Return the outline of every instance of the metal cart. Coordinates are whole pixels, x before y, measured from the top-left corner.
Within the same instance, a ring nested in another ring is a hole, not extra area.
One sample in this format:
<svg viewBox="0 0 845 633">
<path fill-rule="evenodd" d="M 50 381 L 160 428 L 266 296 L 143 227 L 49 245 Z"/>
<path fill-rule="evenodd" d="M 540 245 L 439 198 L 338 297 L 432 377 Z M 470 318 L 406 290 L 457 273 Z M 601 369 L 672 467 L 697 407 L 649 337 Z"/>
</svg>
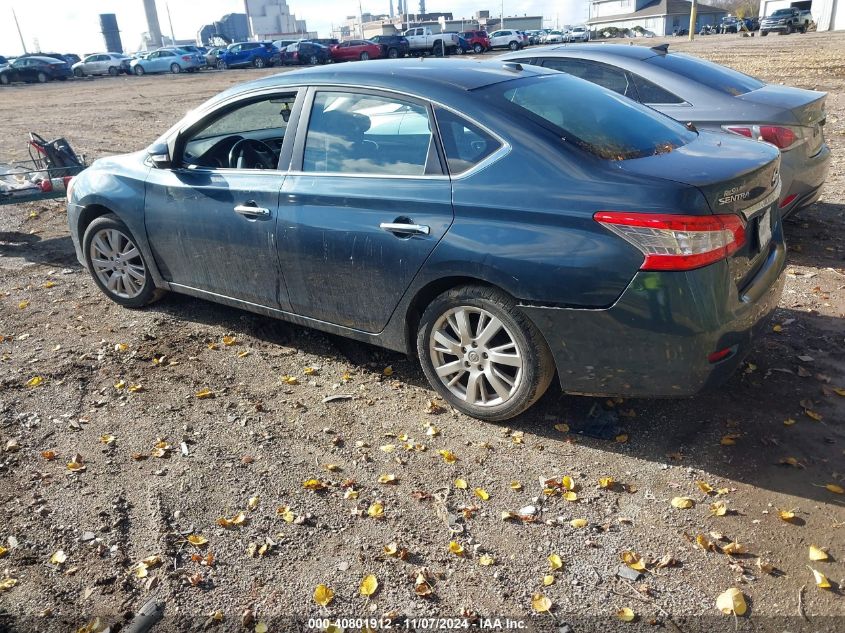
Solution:
<svg viewBox="0 0 845 633">
<path fill-rule="evenodd" d="M 66 140 L 62 138 L 49 142 L 31 131 L 29 143 L 30 161 L 0 162 L 0 206 L 42 200 L 60 198 L 66 194 L 67 185 L 70 179 L 81 172 L 86 167 L 84 157 L 80 158 L 73 152 Z"/>
</svg>

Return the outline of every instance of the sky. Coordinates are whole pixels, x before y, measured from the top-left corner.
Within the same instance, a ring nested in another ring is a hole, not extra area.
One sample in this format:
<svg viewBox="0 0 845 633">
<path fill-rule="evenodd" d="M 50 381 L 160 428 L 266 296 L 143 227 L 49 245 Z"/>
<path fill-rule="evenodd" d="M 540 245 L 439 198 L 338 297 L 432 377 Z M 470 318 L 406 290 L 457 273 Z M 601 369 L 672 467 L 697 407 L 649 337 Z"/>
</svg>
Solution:
<svg viewBox="0 0 845 633">
<path fill-rule="evenodd" d="M 27 50 L 80 54 L 101 51 L 104 45 L 99 28 L 99 13 L 115 13 L 125 50 L 130 53 L 140 47 L 142 33 L 147 30 L 142 0 L 0 0 L 0 55 L 18 55 L 24 52 L 12 18 L 12 9 L 16 12 Z M 478 10 L 489 10 L 491 17 L 498 17 L 504 4 L 505 16 L 543 14 L 547 20 L 545 26 L 579 23 L 586 19 L 585 0 L 504 0 L 426 0 L 427 12 L 451 11 L 456 19 L 469 18 Z M 176 39 L 194 38 L 199 28 L 227 13 L 244 12 L 242 0 L 157 0 L 160 25 L 163 35 L 170 35 L 166 4 L 169 8 Z M 321 37 L 327 37 L 333 25 L 358 12 L 358 0 L 288 0 L 288 5 L 297 18 L 306 20 L 309 31 L 317 30 Z M 362 11 L 376 14 L 388 12 L 389 0 L 361 0 Z M 409 10 L 416 11 L 419 0 L 409 0 Z"/>
</svg>

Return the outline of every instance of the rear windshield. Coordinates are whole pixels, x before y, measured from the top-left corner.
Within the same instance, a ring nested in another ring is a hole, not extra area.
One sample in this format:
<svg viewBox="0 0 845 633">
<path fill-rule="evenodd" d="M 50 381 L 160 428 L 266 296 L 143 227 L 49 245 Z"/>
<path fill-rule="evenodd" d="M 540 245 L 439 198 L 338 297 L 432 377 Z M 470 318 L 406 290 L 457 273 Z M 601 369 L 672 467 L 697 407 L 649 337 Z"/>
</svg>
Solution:
<svg viewBox="0 0 845 633">
<path fill-rule="evenodd" d="M 762 88 L 765 84 L 750 76 L 712 62 L 695 57 L 682 54 L 669 54 L 665 55 L 657 55 L 644 60 L 649 63 L 692 80 L 723 93 L 733 96 L 744 94 Z"/>
<path fill-rule="evenodd" d="M 564 140 L 603 159 L 624 160 L 666 153 L 691 142 L 697 135 L 669 117 L 603 87 L 565 74 L 556 74 L 499 83 L 487 86 L 478 91 L 490 105 L 533 120 L 558 135 Z"/>
</svg>

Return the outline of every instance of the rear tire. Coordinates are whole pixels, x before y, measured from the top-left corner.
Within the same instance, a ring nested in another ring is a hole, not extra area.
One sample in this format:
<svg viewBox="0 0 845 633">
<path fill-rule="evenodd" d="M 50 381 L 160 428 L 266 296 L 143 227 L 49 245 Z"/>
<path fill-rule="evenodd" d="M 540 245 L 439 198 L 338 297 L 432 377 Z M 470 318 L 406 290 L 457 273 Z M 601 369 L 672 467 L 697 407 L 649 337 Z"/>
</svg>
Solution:
<svg viewBox="0 0 845 633">
<path fill-rule="evenodd" d="M 309 59 L 309 64 L 312 65 L 318 65 L 319 61 L 317 55 L 311 55 Z"/>
<path fill-rule="evenodd" d="M 460 55 L 464 55 L 465 53 L 465 52 L 461 46 L 458 46 L 455 51 L 455 54 Z"/>
<path fill-rule="evenodd" d="M 462 286 L 445 292 L 433 300 L 421 317 L 417 337 L 417 351 L 423 371 L 433 388 L 454 407 L 469 416 L 488 421 L 506 420 L 522 413 L 537 401 L 548 388 L 555 373 L 553 358 L 543 337 L 534 325 L 518 307 L 512 298 L 497 289 L 483 286 Z M 484 340 L 489 326 L 494 334 Z"/>
<path fill-rule="evenodd" d="M 256 57 L 253 62 L 254 67 L 258 69 L 260 69 L 264 68 L 266 64 L 264 59 L 260 57 Z"/>
<path fill-rule="evenodd" d="M 389 48 L 387 53 L 387 57 L 391 59 L 395 59 L 399 57 L 398 49 L 394 48 Z"/>
<path fill-rule="evenodd" d="M 366 61 L 370 59 L 369 52 L 365 51 L 361 53 L 359 57 L 360 61 Z"/>
<path fill-rule="evenodd" d="M 10 83 L 10 79 L 7 75 L 3 74 L 0 74 L 0 84 L 5 85 L 9 85 Z"/>
<path fill-rule="evenodd" d="M 226 61 L 222 60 L 218 60 L 217 65 L 217 69 L 220 70 L 226 70 L 228 69 L 228 65 Z"/>
<path fill-rule="evenodd" d="M 87 227 L 83 239 L 83 251 L 86 264 L 96 284 L 108 298 L 122 306 L 129 308 L 138 308 L 158 300 L 167 293 L 163 290 L 156 288 L 150 272 L 149 266 L 128 227 L 112 213 L 97 218 Z M 104 250 L 110 250 L 117 259 L 113 260 L 104 256 Z M 94 264 L 94 255 L 98 255 L 98 264 Z"/>
<path fill-rule="evenodd" d="M 43 72 L 38 72 L 37 76 L 36 76 L 38 83 L 46 83 L 48 80 L 48 76 Z"/>
<path fill-rule="evenodd" d="M 766 31 L 760 31 L 760 36 L 762 37 L 766 37 L 768 34 L 768 32 Z"/>
<path fill-rule="evenodd" d="M 182 71 L 181 67 L 176 63 L 174 63 L 170 66 L 170 70 L 172 74 L 178 74 Z"/>
<path fill-rule="evenodd" d="M 485 51 L 481 44 L 476 43 L 473 48 L 474 53 L 477 54 L 481 54 Z"/>
</svg>

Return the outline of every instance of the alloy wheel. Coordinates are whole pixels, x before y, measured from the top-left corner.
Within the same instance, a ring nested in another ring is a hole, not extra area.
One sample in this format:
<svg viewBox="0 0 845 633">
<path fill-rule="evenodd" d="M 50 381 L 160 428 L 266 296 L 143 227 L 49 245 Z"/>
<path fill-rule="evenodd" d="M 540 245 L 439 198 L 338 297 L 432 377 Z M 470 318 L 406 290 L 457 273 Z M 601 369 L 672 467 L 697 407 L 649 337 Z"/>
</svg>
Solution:
<svg viewBox="0 0 845 633">
<path fill-rule="evenodd" d="M 497 406 L 507 402 L 519 388 L 523 373 L 524 353 L 520 349 L 516 339 L 503 322 L 485 309 L 472 306 L 460 306 L 451 309 L 441 315 L 432 328 L 428 343 L 430 358 L 436 373 L 445 387 L 455 396 L 468 404 L 483 407 Z"/>
<path fill-rule="evenodd" d="M 96 233 L 91 241 L 89 254 L 94 273 L 105 288 L 115 296 L 125 299 L 132 299 L 140 295 L 144 288 L 146 280 L 146 270 L 144 262 L 137 247 L 127 235 L 114 228 L 104 228 Z"/>
</svg>

